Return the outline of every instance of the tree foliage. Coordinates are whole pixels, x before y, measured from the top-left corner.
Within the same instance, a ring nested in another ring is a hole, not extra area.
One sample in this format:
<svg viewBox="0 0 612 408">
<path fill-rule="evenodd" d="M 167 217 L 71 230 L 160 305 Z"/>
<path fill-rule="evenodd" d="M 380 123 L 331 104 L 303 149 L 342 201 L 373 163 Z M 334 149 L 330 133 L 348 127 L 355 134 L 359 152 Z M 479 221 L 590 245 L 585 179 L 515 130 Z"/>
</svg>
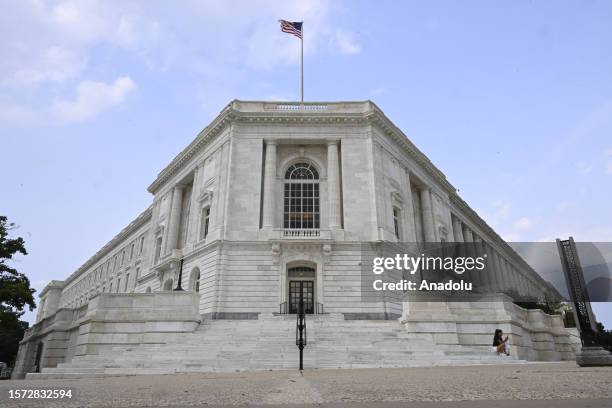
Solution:
<svg viewBox="0 0 612 408">
<path fill-rule="evenodd" d="M 30 280 L 24 275 L 8 264 L 15 254 L 27 255 L 24 241 L 21 237 L 9 238 L 9 232 L 16 227 L 13 223 L 8 223 L 6 216 L 0 216 L 0 361 L 11 363 L 16 355 L 19 342 L 23 336 L 25 330 L 29 324 L 18 319 L 23 315 L 26 305 L 31 312 L 36 307 L 33 295 L 35 290 L 30 287 Z"/>
</svg>

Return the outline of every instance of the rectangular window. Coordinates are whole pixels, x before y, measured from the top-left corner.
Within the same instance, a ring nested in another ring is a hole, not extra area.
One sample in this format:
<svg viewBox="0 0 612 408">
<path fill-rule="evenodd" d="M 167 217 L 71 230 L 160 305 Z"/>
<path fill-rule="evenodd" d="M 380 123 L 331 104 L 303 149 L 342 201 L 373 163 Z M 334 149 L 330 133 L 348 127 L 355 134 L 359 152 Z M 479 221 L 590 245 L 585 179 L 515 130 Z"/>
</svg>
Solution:
<svg viewBox="0 0 612 408">
<path fill-rule="evenodd" d="M 129 279 L 129 274 L 126 274 L 125 283 L 124 293 L 125 291 L 126 293 L 128 289 Z"/>
<path fill-rule="evenodd" d="M 202 210 L 201 226 L 200 235 L 200 240 L 202 240 L 206 238 L 208 234 L 210 215 L 210 207 L 204 207 Z"/>
<path fill-rule="evenodd" d="M 400 241 L 400 211 L 396 208 L 394 208 L 393 211 L 394 229 L 396 238 Z"/>
<path fill-rule="evenodd" d="M 143 251 L 144 243 L 144 237 L 143 235 L 140 239 L 140 244 L 138 254 L 141 255 Z"/>
<path fill-rule="evenodd" d="M 125 258 L 125 250 L 122 250 L 121 257 L 120 267 L 121 266 L 125 265 L 124 264 Z"/>
<path fill-rule="evenodd" d="M 132 243 L 130 249 L 130 253 L 129 258 L 130 262 L 133 258 L 135 244 L 133 243 Z"/>
<path fill-rule="evenodd" d="M 117 281 L 117 283 L 116 292 L 119 293 L 121 281 L 120 277 Z"/>
<path fill-rule="evenodd" d="M 156 265 L 159 261 L 161 253 L 162 239 L 162 237 L 158 237 L 156 241 L 155 256 L 155 263 Z"/>
<path fill-rule="evenodd" d="M 299 229 L 318 229 L 320 226 L 319 191 L 319 183 L 308 183 L 286 182 L 284 188 L 284 217 L 283 224 L 284 228 Z"/>
</svg>

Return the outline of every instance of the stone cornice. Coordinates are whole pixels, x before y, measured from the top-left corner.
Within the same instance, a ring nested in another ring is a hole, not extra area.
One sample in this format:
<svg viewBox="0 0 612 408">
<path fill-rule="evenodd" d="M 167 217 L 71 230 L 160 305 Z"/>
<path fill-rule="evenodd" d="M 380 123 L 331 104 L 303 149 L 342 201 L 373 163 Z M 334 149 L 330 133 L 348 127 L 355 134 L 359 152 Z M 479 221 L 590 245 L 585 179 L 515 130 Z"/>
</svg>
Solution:
<svg viewBox="0 0 612 408">
<path fill-rule="evenodd" d="M 439 183 L 448 194 L 456 194 L 456 188 L 450 184 L 443 173 L 418 149 L 400 129 L 396 127 L 376 105 L 372 103 L 374 109 L 367 116 L 369 123 L 378 126 L 388 136 L 394 141 L 434 179 Z"/>
<path fill-rule="evenodd" d="M 173 175 L 177 173 L 190 159 L 206 145 L 210 143 L 230 122 L 234 116 L 234 111 L 232 108 L 233 101 L 227 105 L 215 119 L 197 135 L 197 137 L 170 162 L 158 175 L 155 181 L 148 187 L 148 191 L 153 194 Z"/>
<path fill-rule="evenodd" d="M 408 138 L 400 129 L 395 126 L 373 102 L 369 101 L 344 102 L 283 103 L 243 101 L 234 100 L 229 103 L 211 123 L 198 134 L 196 138 L 167 165 L 148 188 L 149 193 L 155 194 L 169 178 L 176 174 L 204 147 L 211 142 L 232 122 L 245 124 L 296 124 L 319 125 L 330 124 L 363 125 L 371 124 L 377 126 L 394 141 L 445 189 L 448 193 L 453 193 L 457 190 L 450 184 L 444 175 Z"/>
<path fill-rule="evenodd" d="M 42 289 L 38 296 L 41 298 L 50 290 L 53 289 L 62 289 L 65 285 L 65 281 L 53 280 L 52 280 Z"/>
<path fill-rule="evenodd" d="M 145 211 L 140 214 L 129 224 L 90 258 L 64 281 L 66 286 L 73 280 L 97 262 L 111 251 L 119 243 L 151 219 L 152 209 L 153 206 L 149 206 Z"/>
</svg>

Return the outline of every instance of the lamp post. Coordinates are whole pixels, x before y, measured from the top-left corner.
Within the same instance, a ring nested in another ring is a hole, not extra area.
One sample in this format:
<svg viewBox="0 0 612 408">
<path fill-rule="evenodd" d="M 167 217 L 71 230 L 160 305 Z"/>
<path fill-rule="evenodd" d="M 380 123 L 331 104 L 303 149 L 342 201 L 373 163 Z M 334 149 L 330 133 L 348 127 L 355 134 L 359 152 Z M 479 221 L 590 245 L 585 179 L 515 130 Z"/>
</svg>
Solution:
<svg viewBox="0 0 612 408">
<path fill-rule="evenodd" d="M 299 350 L 299 371 L 303 370 L 303 351 L 307 343 L 305 311 L 303 295 L 303 290 L 300 290 L 300 295 L 299 300 L 297 317 L 296 326 L 296 345 Z"/>
<path fill-rule="evenodd" d="M 179 274 L 178 278 L 177 287 L 173 290 L 176 291 L 184 291 L 182 288 L 181 283 L 182 285 L 182 275 L 184 259 L 182 257 L 180 261 Z"/>
</svg>

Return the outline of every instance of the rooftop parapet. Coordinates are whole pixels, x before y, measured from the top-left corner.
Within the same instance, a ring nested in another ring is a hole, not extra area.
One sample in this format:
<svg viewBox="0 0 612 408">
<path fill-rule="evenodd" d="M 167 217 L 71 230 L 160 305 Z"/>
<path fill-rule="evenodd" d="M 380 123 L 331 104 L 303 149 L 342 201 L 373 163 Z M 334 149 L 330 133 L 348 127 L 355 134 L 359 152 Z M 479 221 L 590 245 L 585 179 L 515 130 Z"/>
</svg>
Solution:
<svg viewBox="0 0 612 408">
<path fill-rule="evenodd" d="M 246 101 L 234 100 L 230 103 L 230 107 L 237 112 L 248 113 L 295 113 L 306 112 L 310 114 L 314 113 L 353 114 L 357 113 L 362 114 L 374 110 L 375 106 L 371 101 L 337 102 L 282 102 Z"/>
</svg>

